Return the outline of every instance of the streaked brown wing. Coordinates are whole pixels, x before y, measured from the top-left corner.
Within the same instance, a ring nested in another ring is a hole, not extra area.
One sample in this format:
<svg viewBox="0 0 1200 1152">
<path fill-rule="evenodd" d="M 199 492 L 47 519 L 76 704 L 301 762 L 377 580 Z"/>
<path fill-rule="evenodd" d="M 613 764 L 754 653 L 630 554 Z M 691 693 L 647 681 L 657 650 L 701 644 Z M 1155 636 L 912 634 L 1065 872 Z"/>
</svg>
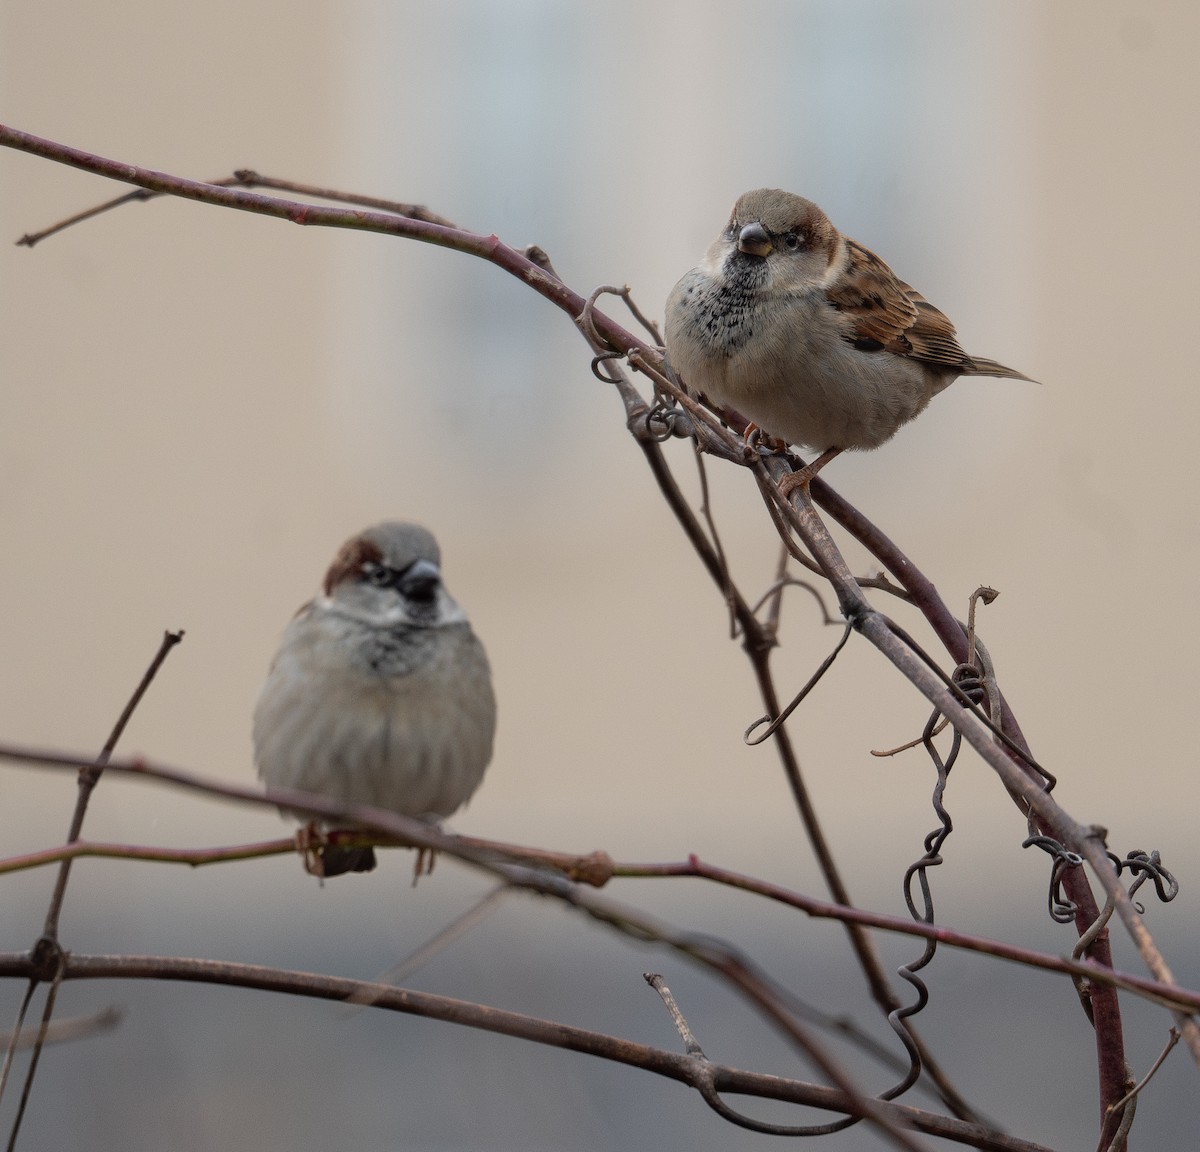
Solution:
<svg viewBox="0 0 1200 1152">
<path fill-rule="evenodd" d="M 954 327 L 947 317 L 910 286 L 897 278 L 888 266 L 870 250 L 847 238 L 853 273 L 840 287 L 827 293 L 831 303 L 853 320 L 855 341 L 874 341 L 893 354 L 911 357 L 932 364 L 962 371 L 971 362 L 956 340 Z"/>
</svg>

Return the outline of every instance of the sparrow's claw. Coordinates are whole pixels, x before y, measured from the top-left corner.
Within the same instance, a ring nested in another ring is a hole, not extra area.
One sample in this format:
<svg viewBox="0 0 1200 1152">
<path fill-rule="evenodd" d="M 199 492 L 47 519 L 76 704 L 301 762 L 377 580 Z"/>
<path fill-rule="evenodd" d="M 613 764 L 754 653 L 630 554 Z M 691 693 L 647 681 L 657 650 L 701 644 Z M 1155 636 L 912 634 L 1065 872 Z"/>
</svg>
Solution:
<svg viewBox="0 0 1200 1152">
<path fill-rule="evenodd" d="M 778 487 L 780 495 L 786 500 L 798 488 L 803 488 L 807 493 L 811 481 L 824 466 L 843 451 L 839 448 L 830 448 L 804 467 L 781 478 Z"/>
<path fill-rule="evenodd" d="M 412 886 L 416 887 L 418 881 L 422 875 L 430 875 L 434 869 L 438 853 L 436 849 L 430 849 L 419 847 L 414 867 Z"/>
<path fill-rule="evenodd" d="M 323 851 L 327 839 L 315 820 L 299 827 L 295 836 L 296 848 L 301 853 L 305 872 L 322 880 L 325 875 L 323 859 Z"/>
<path fill-rule="evenodd" d="M 743 433 L 743 452 L 746 460 L 755 460 L 760 453 L 770 455 L 786 452 L 789 448 L 786 442 L 770 435 L 753 422 L 748 422 Z"/>
</svg>

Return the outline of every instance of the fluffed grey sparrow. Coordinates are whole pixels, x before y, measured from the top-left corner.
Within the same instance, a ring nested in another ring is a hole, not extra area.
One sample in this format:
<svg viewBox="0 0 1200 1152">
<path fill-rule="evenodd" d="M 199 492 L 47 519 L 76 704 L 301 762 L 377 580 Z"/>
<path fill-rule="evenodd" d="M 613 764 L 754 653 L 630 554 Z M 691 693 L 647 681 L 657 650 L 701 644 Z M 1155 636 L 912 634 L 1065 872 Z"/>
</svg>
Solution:
<svg viewBox="0 0 1200 1152">
<path fill-rule="evenodd" d="M 665 338 L 670 361 L 690 389 L 717 405 L 732 408 L 769 435 L 798 446 L 827 451 L 804 471 L 810 476 L 839 450 L 876 448 L 924 409 L 931 399 L 960 375 L 1030 378 L 992 360 L 969 356 L 958 344 L 953 324 L 868 249 L 839 233 L 815 203 L 779 189 L 761 189 L 740 196 L 728 224 L 699 264 L 678 282 L 667 300 Z"/>
<path fill-rule="evenodd" d="M 320 593 L 297 613 L 285 632 L 254 711 L 253 736 L 257 771 L 269 786 L 312 791 L 352 804 L 376 806 L 431 821 L 450 815 L 473 795 L 491 758 L 497 711 L 487 657 L 464 612 L 442 584 L 438 544 L 426 529 L 409 523 L 383 522 L 347 541 L 333 559 Z M 319 874 L 328 876 L 375 867 L 374 849 L 326 847 L 320 853 Z"/>
</svg>

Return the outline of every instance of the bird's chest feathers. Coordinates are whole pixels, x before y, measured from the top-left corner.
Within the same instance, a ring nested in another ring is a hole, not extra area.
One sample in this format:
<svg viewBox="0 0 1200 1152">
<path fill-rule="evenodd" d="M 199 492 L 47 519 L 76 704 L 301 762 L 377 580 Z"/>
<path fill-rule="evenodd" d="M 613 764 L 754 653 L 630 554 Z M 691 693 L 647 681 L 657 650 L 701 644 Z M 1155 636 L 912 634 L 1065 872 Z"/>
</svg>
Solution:
<svg viewBox="0 0 1200 1152">
<path fill-rule="evenodd" d="M 736 357 L 761 327 L 763 295 L 766 283 L 766 269 L 761 264 L 734 266 L 722 277 L 711 280 L 697 291 L 691 326 L 693 338 L 706 345 L 711 355 L 727 359 Z"/>
<path fill-rule="evenodd" d="M 405 627 L 372 627 L 329 614 L 299 623 L 279 659 L 289 681 L 301 686 L 316 683 L 322 685 L 322 701 L 349 712 L 381 710 L 391 711 L 398 696 L 419 692 L 439 664 L 437 647 L 440 629 Z"/>
<path fill-rule="evenodd" d="M 845 337 L 846 320 L 829 303 L 820 288 L 804 291 L 772 291 L 768 285 L 754 289 L 744 281 L 714 285 L 711 313 L 704 322 L 711 356 L 708 384 L 711 390 L 742 395 L 778 386 L 779 375 L 821 376 L 843 372 L 854 365 L 854 350 Z"/>
<path fill-rule="evenodd" d="M 359 674 L 370 681 L 389 681 L 412 675 L 428 665 L 433 657 L 436 634 L 434 630 L 421 628 L 369 629 L 355 648 L 354 665 Z"/>
</svg>

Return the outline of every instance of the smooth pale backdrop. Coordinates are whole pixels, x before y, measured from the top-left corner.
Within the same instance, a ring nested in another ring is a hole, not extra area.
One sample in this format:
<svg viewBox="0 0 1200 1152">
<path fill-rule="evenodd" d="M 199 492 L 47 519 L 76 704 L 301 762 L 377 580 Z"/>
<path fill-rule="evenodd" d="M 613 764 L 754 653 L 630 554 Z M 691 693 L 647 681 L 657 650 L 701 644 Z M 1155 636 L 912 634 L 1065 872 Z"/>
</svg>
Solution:
<svg viewBox="0 0 1200 1152">
<path fill-rule="evenodd" d="M 627 282 L 651 315 L 719 230 L 737 193 L 768 184 L 806 194 L 952 316 L 968 349 L 1013 364 L 1044 383 L 962 380 L 880 451 L 840 458 L 825 477 L 892 535 L 960 609 L 980 582 L 1002 591 L 981 624 L 1006 693 L 1071 812 L 1109 827 L 1114 849 L 1159 848 L 1185 885 L 1174 906 L 1149 905 L 1150 924 L 1183 981 L 1200 982 L 1190 646 L 1197 628 L 1195 499 L 1196 119 L 1200 10 L 1187 2 L 615 3 L 344 3 L 47 3 L 0 7 L 0 105 L 9 124 L 111 157 L 203 180 L 240 168 L 415 202 L 515 244 L 540 242 L 575 289 Z M 502 711 L 496 758 L 479 794 L 451 823 L 463 832 L 632 859 L 673 859 L 690 852 L 823 895 L 773 753 L 740 741 L 760 707 L 718 595 L 687 548 L 568 319 L 491 266 L 433 248 L 161 200 L 111 213 L 28 250 L 0 243 L 0 603 L 0 739 L 82 752 L 97 749 L 166 627 L 188 631 L 130 727 L 123 748 L 232 781 L 251 782 L 249 714 L 278 635 L 344 537 L 383 516 L 421 519 L 440 535 L 448 581 L 490 649 Z M 78 984 L 63 990 L 60 1015 L 118 1002 L 129 1011 L 118 1033 L 46 1054 L 30 1105 L 23 1146 L 554 1148 L 767 1148 L 769 1139 L 730 1131 L 682 1089 L 633 1072 L 429 1023 L 222 989 Z M 372 977 L 469 905 L 486 884 L 450 863 L 412 891 L 407 854 L 389 853 L 379 873 L 318 888 L 292 857 L 203 870 L 90 862 L 76 869 L 62 924 L 68 948 L 226 957 Z M 669 954 L 629 946 L 557 909 L 518 897 L 417 976 L 413 985 L 679 1047 L 640 972 L 663 969 L 711 1057 L 791 1076 L 808 1072 L 744 1005 Z M 930 826 L 931 770 L 918 753 L 882 762 L 867 753 L 917 734 L 924 704 L 858 641 L 791 722 L 812 790 L 858 901 L 900 913 L 900 876 Z M 1079 1147 L 1094 1129 L 1095 1091 L 1088 1029 L 1065 983 L 942 954 L 924 1027 L 972 1098 L 1021 1136 Z M 1024 823 L 973 757 L 951 779 L 955 831 L 935 887 L 943 920 L 1062 953 L 1071 938 L 1044 915 L 1045 860 L 1020 851 Z M 837 930 L 687 884 L 621 885 L 616 894 L 680 923 L 729 936 L 800 994 L 877 1027 Z M 104 781 L 85 829 L 95 839 L 197 846 L 280 836 L 277 816 L 142 785 Z M 120 191 L 116 185 L 12 151 L 0 155 L 0 238 L 14 239 Z M 0 830 L 6 855 L 54 844 L 67 828 L 73 779 L 4 765 Z M 712 466 L 715 514 L 748 595 L 766 587 L 776 559 L 771 529 L 746 474 Z M 1146 1094 L 1137 1121 L 1144 1147 L 1174 1147 L 1197 1126 L 1195 1071 L 1179 1050 Z M 832 641 L 803 593 L 787 601 L 781 691 L 801 685 Z M 30 947 L 53 880 L 48 871 L 3 880 L 3 951 Z M 1129 1007 L 1129 1055 L 1141 1074 L 1166 1037 L 1162 1013 Z M 885 940 L 889 965 L 913 957 L 911 942 Z M 829 1147 L 877 1146 L 855 1130 Z M 686 450 L 672 455 L 694 493 Z"/>
</svg>

